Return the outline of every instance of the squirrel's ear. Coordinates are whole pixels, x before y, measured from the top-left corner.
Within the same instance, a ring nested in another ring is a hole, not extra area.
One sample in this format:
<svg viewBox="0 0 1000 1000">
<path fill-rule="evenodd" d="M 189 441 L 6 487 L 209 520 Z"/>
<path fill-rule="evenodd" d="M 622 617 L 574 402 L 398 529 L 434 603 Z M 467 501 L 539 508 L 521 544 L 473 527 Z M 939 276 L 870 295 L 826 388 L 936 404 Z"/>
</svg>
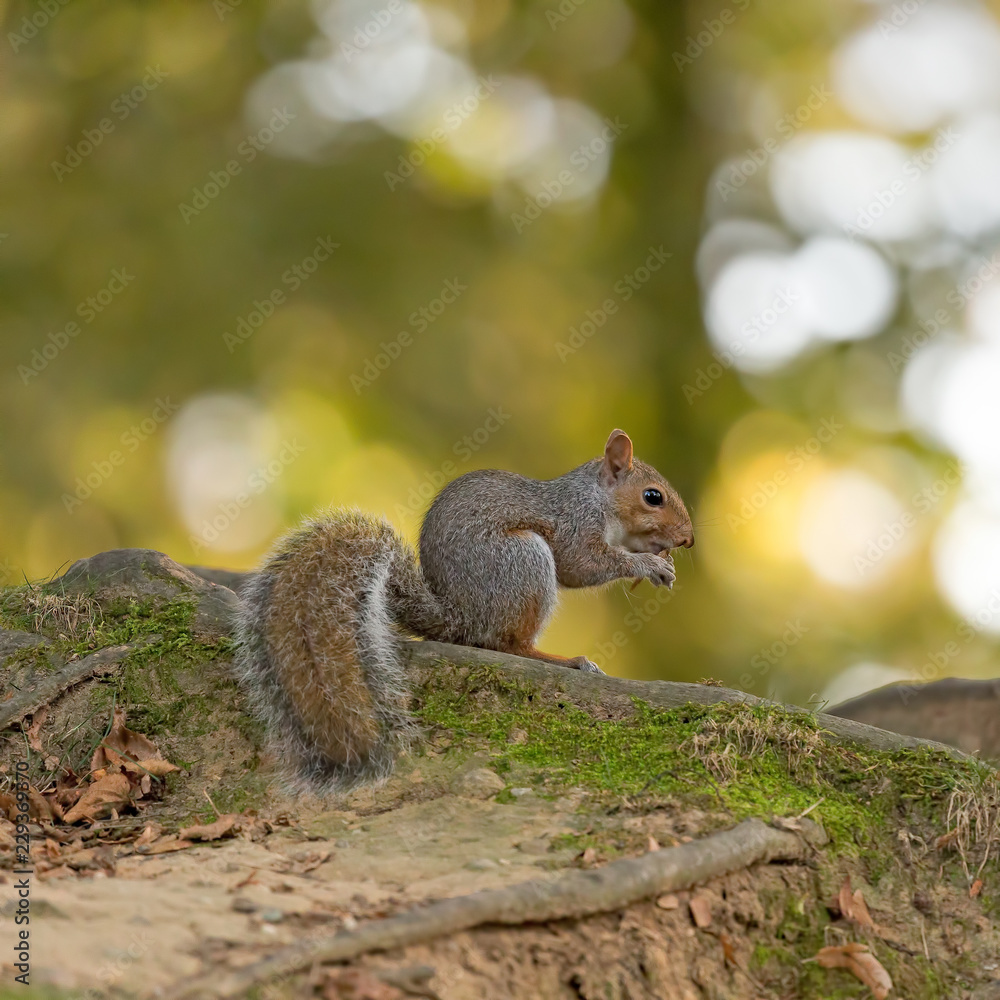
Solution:
<svg viewBox="0 0 1000 1000">
<path fill-rule="evenodd" d="M 604 478 L 609 482 L 616 480 L 632 469 L 633 447 L 631 440 L 625 432 L 616 428 L 610 435 L 605 447 L 604 458 L 601 471 Z"/>
</svg>

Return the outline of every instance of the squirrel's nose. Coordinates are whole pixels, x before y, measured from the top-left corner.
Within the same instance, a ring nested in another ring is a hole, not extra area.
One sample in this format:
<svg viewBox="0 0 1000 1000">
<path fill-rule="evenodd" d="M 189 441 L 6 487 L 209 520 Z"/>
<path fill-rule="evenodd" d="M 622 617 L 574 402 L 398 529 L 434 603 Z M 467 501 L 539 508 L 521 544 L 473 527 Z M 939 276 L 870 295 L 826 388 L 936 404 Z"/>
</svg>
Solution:
<svg viewBox="0 0 1000 1000">
<path fill-rule="evenodd" d="M 681 540 L 680 544 L 686 548 L 690 548 L 694 546 L 694 541 L 693 532 L 690 532 Z"/>
</svg>

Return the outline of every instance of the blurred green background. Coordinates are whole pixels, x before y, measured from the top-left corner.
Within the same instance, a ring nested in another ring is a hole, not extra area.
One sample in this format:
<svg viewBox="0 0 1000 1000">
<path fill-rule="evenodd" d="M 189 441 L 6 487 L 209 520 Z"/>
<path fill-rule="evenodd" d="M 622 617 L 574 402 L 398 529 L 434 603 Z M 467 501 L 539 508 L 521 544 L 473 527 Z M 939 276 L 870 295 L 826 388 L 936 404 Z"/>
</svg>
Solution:
<svg viewBox="0 0 1000 1000">
<path fill-rule="evenodd" d="M 431 490 L 463 471 L 492 465 L 550 478 L 599 453 L 610 430 L 620 425 L 689 502 L 698 544 L 679 556 L 677 589 L 567 593 L 544 645 L 555 652 L 589 655 L 617 675 L 693 680 L 704 677 L 800 703 L 835 700 L 898 677 L 993 676 L 1000 619 L 999 387 L 1000 303 L 991 285 L 1000 219 L 1000 29 L 987 7 L 913 1 L 884 5 L 833 0 L 744 0 L 658 4 L 612 0 L 258 1 L 0 0 L 6 40 L 0 43 L 0 325 L 0 576 L 8 583 L 51 576 L 79 557 L 119 545 L 158 548 L 180 561 L 251 568 L 281 530 L 325 503 L 357 504 L 386 514 L 413 539 Z"/>
</svg>

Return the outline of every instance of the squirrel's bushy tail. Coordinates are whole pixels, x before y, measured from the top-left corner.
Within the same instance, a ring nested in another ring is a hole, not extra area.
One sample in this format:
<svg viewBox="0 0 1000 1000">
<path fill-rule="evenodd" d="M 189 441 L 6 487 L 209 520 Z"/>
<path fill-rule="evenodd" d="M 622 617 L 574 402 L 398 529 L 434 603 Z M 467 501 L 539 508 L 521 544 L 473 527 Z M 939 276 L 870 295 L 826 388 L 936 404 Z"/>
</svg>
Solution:
<svg viewBox="0 0 1000 1000">
<path fill-rule="evenodd" d="M 412 550 L 384 519 L 370 517 L 355 511 L 336 511 L 312 519 L 283 539 L 261 569 L 250 578 L 242 592 L 243 605 L 236 628 L 238 672 L 255 714 L 263 720 L 292 787 L 321 793 L 388 776 L 397 753 L 413 729 L 407 713 L 408 691 L 403 672 L 399 628 L 431 637 L 438 629 L 438 604 L 423 581 Z"/>
</svg>

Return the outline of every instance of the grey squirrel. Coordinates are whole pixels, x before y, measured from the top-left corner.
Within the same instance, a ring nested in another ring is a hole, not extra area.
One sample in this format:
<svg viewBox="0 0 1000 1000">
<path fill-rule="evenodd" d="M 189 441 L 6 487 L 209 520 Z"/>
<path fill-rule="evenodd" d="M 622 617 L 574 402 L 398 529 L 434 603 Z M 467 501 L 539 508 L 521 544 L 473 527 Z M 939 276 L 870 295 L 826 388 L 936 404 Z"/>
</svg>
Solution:
<svg viewBox="0 0 1000 1000">
<path fill-rule="evenodd" d="M 457 477 L 438 494 L 424 518 L 419 541 L 420 560 L 387 521 L 351 510 L 337 510 L 315 517 L 285 537 L 244 587 L 237 626 L 237 671 L 255 714 L 262 719 L 290 786 L 323 794 L 386 776 L 412 732 L 400 642 L 402 634 L 521 655 L 580 670 L 602 672 L 583 655 L 569 659 L 540 652 L 533 644 L 555 609 L 558 587 L 580 588 L 633 578 L 671 587 L 676 576 L 669 550 L 694 543 L 692 524 L 681 498 L 654 468 L 634 458 L 632 442 L 622 430 L 614 430 L 602 455 L 553 480 L 539 481 L 501 470 L 479 470 Z"/>
</svg>

